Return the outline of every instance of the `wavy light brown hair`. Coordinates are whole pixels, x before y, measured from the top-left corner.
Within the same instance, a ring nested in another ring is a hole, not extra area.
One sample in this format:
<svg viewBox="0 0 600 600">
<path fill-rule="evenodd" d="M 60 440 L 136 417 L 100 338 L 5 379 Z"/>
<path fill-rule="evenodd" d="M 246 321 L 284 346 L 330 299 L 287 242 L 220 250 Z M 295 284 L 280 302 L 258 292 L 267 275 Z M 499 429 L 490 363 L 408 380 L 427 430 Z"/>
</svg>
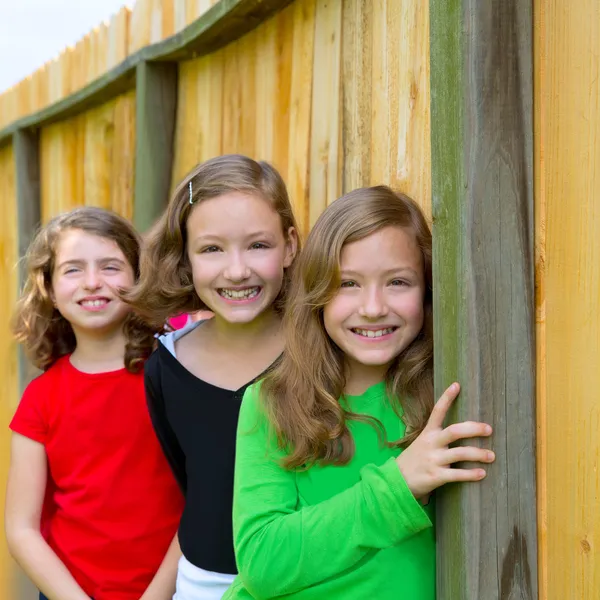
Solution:
<svg viewBox="0 0 600 600">
<path fill-rule="evenodd" d="M 348 463 L 354 454 L 354 443 L 348 427 L 348 420 L 366 421 L 374 425 L 384 443 L 392 447 L 407 447 L 424 428 L 433 407 L 432 243 L 430 228 L 421 210 L 413 200 L 384 186 L 354 190 L 331 204 L 318 219 L 307 239 L 305 247 L 296 264 L 283 322 L 287 348 L 281 360 L 265 378 L 261 387 L 261 397 L 281 448 L 288 453 L 282 463 L 285 468 L 307 467 L 315 463 L 340 465 Z M 406 435 L 400 440 L 387 442 L 382 424 L 375 419 L 348 411 L 339 402 L 345 387 L 345 358 L 343 353 L 327 335 L 324 324 L 323 309 L 336 294 L 340 284 L 340 257 L 343 246 L 362 239 L 388 226 L 400 227 L 414 235 L 421 253 L 426 287 L 424 299 L 424 324 L 418 336 L 395 360 L 386 374 L 388 396 L 398 414 L 406 424 Z"/>
<path fill-rule="evenodd" d="M 139 279 L 139 265 L 141 241 L 133 226 L 125 219 L 110 211 L 94 207 L 81 207 L 51 219 L 35 236 L 25 256 L 26 268 L 26 281 L 13 317 L 12 328 L 16 339 L 23 344 L 28 357 L 36 367 L 45 371 L 62 356 L 72 353 L 76 347 L 76 339 L 71 325 L 54 306 L 51 296 L 52 276 L 55 267 L 56 251 L 61 235 L 68 230 L 75 229 L 110 240 L 116 243 L 133 269 L 135 280 Z M 125 318 L 124 327 L 126 342 L 124 361 L 125 366 L 131 373 L 139 372 L 154 346 L 154 336 L 156 332 L 132 312 Z"/>
<path fill-rule="evenodd" d="M 239 192 L 258 196 L 266 200 L 279 215 L 285 238 L 290 227 L 298 229 L 284 181 L 276 169 L 267 162 L 254 160 L 242 155 L 224 155 L 209 160 L 196 166 L 178 185 L 164 213 L 148 234 L 141 262 L 141 275 L 139 283 L 122 297 L 150 322 L 158 326 L 174 315 L 209 309 L 196 294 L 193 283 L 191 267 L 187 253 L 187 243 L 188 239 L 187 222 L 192 210 L 198 203 L 232 192 Z M 286 269 L 280 294 L 275 302 L 276 310 L 281 311 L 284 304 L 289 283 L 289 269 Z M 189 187 L 191 182 L 193 196 L 191 205 Z"/>
</svg>

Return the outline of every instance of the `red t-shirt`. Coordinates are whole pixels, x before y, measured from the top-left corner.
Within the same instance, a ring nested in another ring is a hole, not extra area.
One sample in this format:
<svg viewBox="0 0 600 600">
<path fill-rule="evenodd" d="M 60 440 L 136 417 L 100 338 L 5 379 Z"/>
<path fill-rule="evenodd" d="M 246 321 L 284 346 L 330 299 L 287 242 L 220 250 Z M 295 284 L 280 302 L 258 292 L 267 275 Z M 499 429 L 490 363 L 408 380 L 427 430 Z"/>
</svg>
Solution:
<svg viewBox="0 0 600 600">
<path fill-rule="evenodd" d="M 183 507 L 183 498 L 153 430 L 146 404 L 143 373 L 133 374 L 124 369 L 107 373 L 89 374 L 77 370 L 66 356 L 57 361 L 51 368 L 29 384 L 10 426 L 12 430 L 45 445 L 49 469 L 41 526 L 42 534 L 86 593 L 96 600 L 138 600 L 156 573 L 176 532 Z"/>
</svg>

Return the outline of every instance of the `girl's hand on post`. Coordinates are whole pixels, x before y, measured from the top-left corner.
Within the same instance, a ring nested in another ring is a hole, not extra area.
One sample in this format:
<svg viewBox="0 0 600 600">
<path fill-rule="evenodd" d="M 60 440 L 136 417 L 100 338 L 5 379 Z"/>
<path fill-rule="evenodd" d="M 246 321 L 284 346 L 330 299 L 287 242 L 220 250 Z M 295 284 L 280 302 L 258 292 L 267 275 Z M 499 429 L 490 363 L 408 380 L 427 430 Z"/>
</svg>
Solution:
<svg viewBox="0 0 600 600">
<path fill-rule="evenodd" d="M 490 463 L 495 460 L 495 454 L 489 450 L 465 446 L 449 448 L 449 445 L 459 440 L 476 437 L 486 437 L 492 434 L 492 428 L 485 423 L 469 422 L 454 423 L 443 429 L 444 420 L 452 403 L 458 395 L 460 388 L 459 383 L 454 383 L 444 393 L 436 403 L 426 426 L 414 442 L 397 457 L 396 462 L 408 486 L 415 498 L 420 499 L 442 485 L 451 482 L 478 481 L 485 477 L 485 471 L 480 468 L 465 469 L 451 468 L 452 464 L 458 462 L 477 462 Z"/>
</svg>

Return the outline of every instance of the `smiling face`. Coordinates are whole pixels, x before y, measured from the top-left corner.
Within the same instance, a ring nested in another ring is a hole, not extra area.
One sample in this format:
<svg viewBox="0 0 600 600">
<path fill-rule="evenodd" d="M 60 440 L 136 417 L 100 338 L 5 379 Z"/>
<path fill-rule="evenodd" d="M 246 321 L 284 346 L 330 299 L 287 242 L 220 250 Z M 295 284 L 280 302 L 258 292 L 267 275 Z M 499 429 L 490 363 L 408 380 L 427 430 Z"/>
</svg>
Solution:
<svg viewBox="0 0 600 600">
<path fill-rule="evenodd" d="M 229 323 L 248 324 L 272 307 L 281 290 L 285 268 L 292 264 L 297 249 L 297 234 L 292 226 L 284 235 L 280 217 L 267 201 L 257 196 L 236 192 L 232 192 L 199 202 L 193 209 L 187 221 L 188 245 L 188 254 L 195 291 L 203 302 L 220 318 Z"/>
<path fill-rule="evenodd" d="M 57 244 L 51 282 L 52 286 L 51 295 L 56 307 L 61 314 L 71 325 L 75 334 L 92 334 L 111 335 L 122 326 L 130 308 L 118 298 L 116 290 L 120 288 L 130 288 L 134 282 L 134 271 L 116 242 L 106 238 L 91 234 L 79 229 L 68 229 L 61 234 Z"/>
<path fill-rule="evenodd" d="M 348 367 L 348 379 L 352 380 L 360 373 L 368 385 L 381 381 L 392 362 L 417 336 L 423 327 L 425 287 L 422 256 L 414 234 L 401 227 L 391 226 L 382 229 L 360 240 L 344 245 L 341 252 L 340 263 L 341 283 L 336 295 L 323 309 L 324 326 L 329 336 L 344 353 Z"/>
</svg>

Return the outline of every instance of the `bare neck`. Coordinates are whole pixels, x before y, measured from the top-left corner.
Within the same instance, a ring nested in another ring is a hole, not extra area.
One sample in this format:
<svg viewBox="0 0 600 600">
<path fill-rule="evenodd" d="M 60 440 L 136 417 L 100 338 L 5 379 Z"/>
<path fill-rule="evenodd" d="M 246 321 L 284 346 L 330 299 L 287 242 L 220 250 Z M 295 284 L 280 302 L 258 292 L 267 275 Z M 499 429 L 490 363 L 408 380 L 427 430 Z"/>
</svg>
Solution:
<svg viewBox="0 0 600 600">
<path fill-rule="evenodd" d="M 76 343 L 76 348 L 71 357 L 71 363 L 79 370 L 89 373 L 101 373 L 120 369 L 124 367 L 124 359 L 126 340 L 122 327 L 108 332 L 87 332 L 75 331 Z"/>
<path fill-rule="evenodd" d="M 268 346 L 279 341 L 283 342 L 280 316 L 273 310 L 268 310 L 250 323 L 242 324 L 233 324 L 223 320 L 216 315 L 206 325 L 206 332 L 211 338 L 211 342 L 217 347 L 226 349 L 233 354 L 243 354 L 256 349 L 257 345 Z"/>
</svg>

